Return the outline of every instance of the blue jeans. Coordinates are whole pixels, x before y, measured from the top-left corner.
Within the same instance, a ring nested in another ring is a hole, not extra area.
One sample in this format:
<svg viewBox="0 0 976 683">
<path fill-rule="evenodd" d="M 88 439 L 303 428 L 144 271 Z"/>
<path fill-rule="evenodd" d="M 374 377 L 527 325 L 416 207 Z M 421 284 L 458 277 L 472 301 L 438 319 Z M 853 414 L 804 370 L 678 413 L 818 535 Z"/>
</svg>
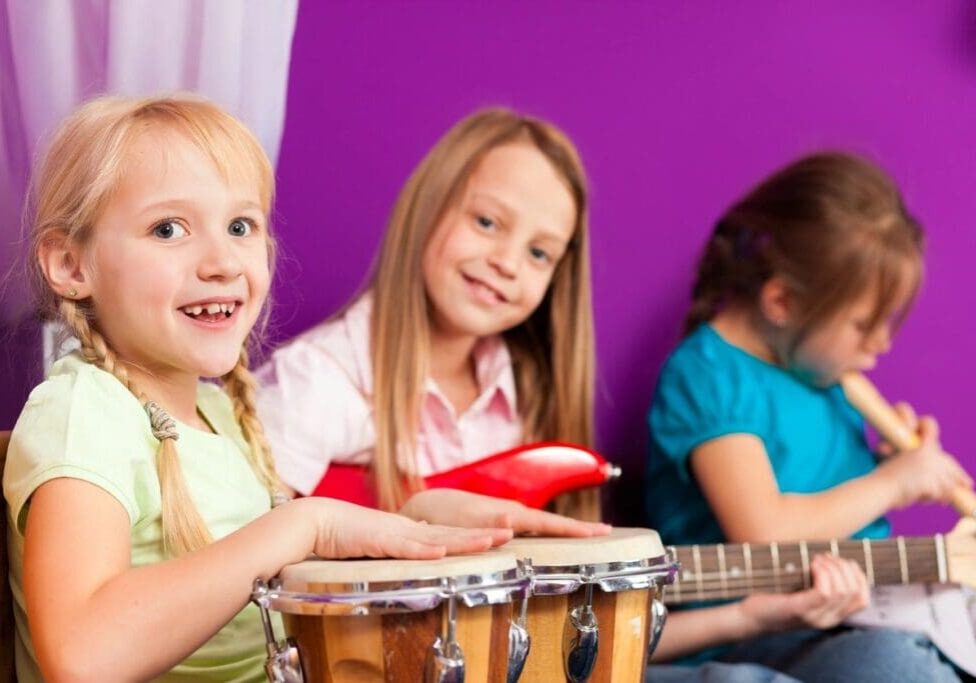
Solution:
<svg viewBox="0 0 976 683">
<path fill-rule="evenodd" d="M 799 683 L 796 679 L 761 665 L 749 664 L 729 664 L 714 661 L 694 666 L 656 664 L 648 667 L 644 683 Z"/>
<path fill-rule="evenodd" d="M 656 683 L 707 683 L 711 681 L 733 681 L 737 683 L 791 683 L 798 680 L 807 683 L 915 683 L 959 683 L 961 677 L 924 635 L 885 629 L 855 629 L 843 627 L 827 631 L 803 630 L 762 636 L 736 644 L 722 654 L 717 662 L 689 667 L 653 665 L 648 668 L 647 680 Z"/>
</svg>

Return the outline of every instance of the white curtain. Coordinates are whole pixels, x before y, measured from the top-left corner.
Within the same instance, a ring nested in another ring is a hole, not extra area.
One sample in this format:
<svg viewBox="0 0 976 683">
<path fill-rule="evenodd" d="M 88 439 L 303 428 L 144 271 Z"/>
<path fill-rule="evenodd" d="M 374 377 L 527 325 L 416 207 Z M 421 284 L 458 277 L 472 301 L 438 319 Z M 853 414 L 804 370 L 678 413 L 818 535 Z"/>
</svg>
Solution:
<svg viewBox="0 0 976 683">
<path fill-rule="evenodd" d="M 0 249 L 0 266 L 7 274 L 23 256 L 21 218 L 29 175 L 40 144 L 57 123 L 83 100 L 102 93 L 137 95 L 179 90 L 195 91 L 212 99 L 237 116 L 256 133 L 272 160 L 276 159 L 283 127 L 291 43 L 297 14 L 297 0 L 0 0 Z M 10 324 L 26 313 L 26 287 L 21 278 L 6 276 L 0 283 L 0 323 Z"/>
</svg>

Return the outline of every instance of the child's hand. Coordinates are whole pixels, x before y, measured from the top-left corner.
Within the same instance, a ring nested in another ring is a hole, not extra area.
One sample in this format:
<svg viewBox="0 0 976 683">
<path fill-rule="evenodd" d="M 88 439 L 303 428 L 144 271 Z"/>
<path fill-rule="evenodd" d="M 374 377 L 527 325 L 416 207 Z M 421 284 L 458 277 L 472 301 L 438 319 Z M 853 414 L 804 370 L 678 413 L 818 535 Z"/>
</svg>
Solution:
<svg viewBox="0 0 976 683">
<path fill-rule="evenodd" d="M 312 551 L 319 557 L 334 559 L 357 557 L 388 557 L 410 559 L 435 559 L 448 554 L 479 552 L 509 540 L 513 534 L 509 529 L 459 528 L 429 524 L 412 520 L 398 514 L 392 514 L 328 498 L 306 498 L 286 505 L 314 505 L 317 522 L 317 534 Z"/>
<path fill-rule="evenodd" d="M 899 402 L 893 405 L 893 409 L 904 424 L 911 432 L 916 433 L 919 431 L 919 419 L 917 414 L 913 407 L 906 402 Z M 887 440 L 881 440 L 878 444 L 876 453 L 883 458 L 886 458 L 897 453 L 898 449 Z"/>
<path fill-rule="evenodd" d="M 856 562 L 824 554 L 815 556 L 811 562 L 812 588 L 788 594 L 753 594 L 738 604 L 748 624 L 750 632 L 767 633 L 802 627 L 824 629 L 833 627 L 849 615 L 867 606 L 870 599 L 866 576 Z"/>
<path fill-rule="evenodd" d="M 468 527 L 493 527 L 510 529 L 517 533 L 528 533 L 550 536 L 584 537 L 608 534 L 611 527 L 605 524 L 585 522 L 527 507 L 519 502 L 482 495 L 454 489 L 428 489 L 412 496 L 400 510 L 400 514 L 422 521 Z"/>
<path fill-rule="evenodd" d="M 973 480 L 952 456 L 943 451 L 938 439 L 939 432 L 938 425 L 934 419 L 926 416 L 918 419 L 918 431 L 922 444 L 918 449 L 893 455 L 880 464 L 877 471 L 883 476 L 890 478 L 897 491 L 894 507 L 901 507 L 920 501 L 950 502 L 953 491 L 960 487 L 972 488 Z"/>
</svg>

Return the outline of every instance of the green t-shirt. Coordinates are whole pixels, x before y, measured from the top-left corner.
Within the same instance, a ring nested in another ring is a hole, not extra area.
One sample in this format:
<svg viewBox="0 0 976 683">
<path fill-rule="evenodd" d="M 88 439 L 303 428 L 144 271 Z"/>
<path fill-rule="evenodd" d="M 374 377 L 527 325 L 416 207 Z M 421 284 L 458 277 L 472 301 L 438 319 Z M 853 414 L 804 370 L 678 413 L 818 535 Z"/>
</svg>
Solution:
<svg viewBox="0 0 976 683">
<path fill-rule="evenodd" d="M 158 445 L 141 404 L 115 377 L 72 354 L 55 363 L 47 380 L 32 391 L 13 431 L 2 485 L 8 505 L 8 547 L 17 636 L 16 663 L 20 683 L 41 682 L 26 624 L 22 576 L 24 533 L 30 496 L 42 483 L 65 476 L 95 484 L 119 501 L 129 515 L 132 567 L 163 561 L 160 492 L 155 462 Z M 207 433 L 177 422 L 180 437 L 177 444 L 181 466 L 192 498 L 215 540 L 222 538 L 270 510 L 270 497 L 248 463 L 244 438 L 235 419 L 230 399 L 215 385 L 199 383 L 197 408 L 216 433 Z M 264 637 L 257 608 L 250 604 L 208 642 L 159 681 L 263 681 Z M 221 576 L 212 576 L 214 592 L 221 590 Z"/>
</svg>

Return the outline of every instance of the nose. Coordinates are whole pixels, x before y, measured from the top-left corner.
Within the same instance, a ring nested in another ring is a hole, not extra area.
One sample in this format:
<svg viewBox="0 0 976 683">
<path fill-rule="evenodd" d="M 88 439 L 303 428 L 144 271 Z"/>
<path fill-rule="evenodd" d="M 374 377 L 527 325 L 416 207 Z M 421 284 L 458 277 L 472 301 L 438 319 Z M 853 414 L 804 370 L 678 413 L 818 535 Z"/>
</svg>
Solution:
<svg viewBox="0 0 976 683">
<path fill-rule="evenodd" d="M 865 337 L 865 347 L 871 353 L 877 355 L 887 353 L 891 347 L 891 326 L 887 323 L 881 323 Z"/>
<path fill-rule="evenodd" d="M 217 231 L 217 234 L 208 235 L 203 239 L 198 268 L 199 277 L 204 280 L 229 280 L 240 276 L 243 272 L 242 262 L 235 248 L 233 238 L 224 231 Z"/>
<path fill-rule="evenodd" d="M 517 275 L 520 261 L 520 249 L 514 240 L 506 239 L 501 239 L 497 241 L 489 255 L 488 262 L 501 276 L 508 278 L 513 278 Z"/>
</svg>

